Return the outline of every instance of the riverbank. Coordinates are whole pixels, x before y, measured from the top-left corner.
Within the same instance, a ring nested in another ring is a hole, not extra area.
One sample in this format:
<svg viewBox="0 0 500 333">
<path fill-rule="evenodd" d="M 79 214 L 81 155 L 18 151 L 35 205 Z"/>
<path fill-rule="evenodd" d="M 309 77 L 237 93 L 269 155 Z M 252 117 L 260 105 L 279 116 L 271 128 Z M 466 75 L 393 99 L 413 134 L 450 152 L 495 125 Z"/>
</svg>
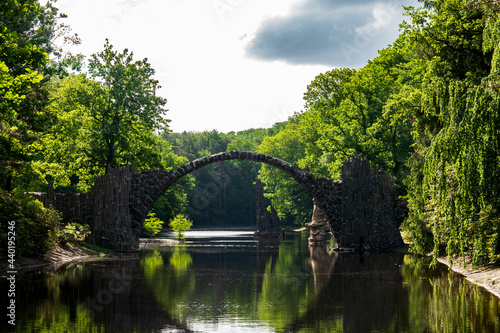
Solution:
<svg viewBox="0 0 500 333">
<path fill-rule="evenodd" d="M 446 265 L 456 272 L 462 275 L 469 281 L 484 288 L 496 296 L 500 298 L 500 267 L 495 265 L 487 265 L 479 267 L 474 269 L 472 266 L 470 257 L 465 259 L 464 265 L 459 264 L 459 259 L 454 259 L 451 266 L 448 257 L 442 257 L 437 260 L 441 263 Z"/>
<path fill-rule="evenodd" d="M 24 257 L 16 258 L 15 265 L 15 270 L 20 271 L 29 270 L 51 265 L 57 265 L 69 263 L 75 261 L 107 257 L 119 257 L 128 256 L 125 254 L 116 254 L 113 252 L 106 253 L 98 249 L 93 249 L 77 244 L 67 244 L 65 245 L 57 245 L 55 249 L 44 255 L 36 258 Z M 147 249 L 156 246 L 163 246 L 178 243 L 178 241 L 169 239 L 152 239 L 140 238 L 140 249 Z M 7 271 L 12 271 L 7 260 L 0 261 L 0 276 L 5 275 Z"/>
<path fill-rule="evenodd" d="M 106 255 L 77 244 L 68 244 L 66 245 L 57 245 L 55 249 L 40 257 L 36 258 L 30 258 L 24 257 L 16 258 L 15 263 L 15 270 L 18 271 L 27 270 L 57 264 L 65 263 L 91 257 L 98 257 Z M 0 262 L 0 273 L 3 275 L 6 271 L 11 270 L 8 266 L 7 260 Z"/>
</svg>

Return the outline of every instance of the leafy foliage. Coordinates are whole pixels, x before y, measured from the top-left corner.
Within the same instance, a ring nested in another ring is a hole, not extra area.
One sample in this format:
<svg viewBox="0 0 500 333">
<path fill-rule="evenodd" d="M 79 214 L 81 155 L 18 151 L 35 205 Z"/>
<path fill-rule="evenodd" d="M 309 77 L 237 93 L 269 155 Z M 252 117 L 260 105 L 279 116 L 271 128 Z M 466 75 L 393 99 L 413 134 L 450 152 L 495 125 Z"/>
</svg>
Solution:
<svg viewBox="0 0 500 333">
<path fill-rule="evenodd" d="M 143 228 L 143 234 L 147 236 L 148 237 L 154 237 L 157 233 L 161 231 L 164 221 L 163 221 L 156 217 L 155 213 L 150 212 L 145 220 Z"/>
<path fill-rule="evenodd" d="M 158 81 L 153 79 L 154 71 L 146 59 L 134 62 L 132 54 L 126 49 L 120 53 L 115 51 L 107 41 L 103 51 L 93 55 L 89 63 L 89 78 L 86 74 L 72 75 L 52 82 L 52 102 L 48 109 L 57 116 L 57 120 L 37 147 L 44 160 L 38 167 L 53 178 L 56 186 L 66 186 L 70 184 L 69 176 L 76 175 L 80 181 L 78 185 L 81 190 L 86 190 L 96 177 L 104 173 L 108 165 L 115 167 L 122 164 L 131 163 L 139 170 L 162 166 L 161 155 L 153 148 L 160 143 L 153 131 L 166 129 L 168 121 L 164 117 L 166 100 L 156 95 L 156 91 L 159 87 Z"/>
<path fill-rule="evenodd" d="M 304 95 L 306 111 L 290 119 L 278 134 L 264 139 L 259 151 L 283 158 L 317 175 L 338 179 L 340 166 L 345 157 L 362 154 L 372 162 L 381 166 L 395 177 L 399 195 L 406 197 L 411 212 L 403 227 L 412 235 L 412 250 L 423 255 L 433 250 L 434 258 L 445 253 L 451 256 L 471 256 L 475 265 L 499 259 L 499 191 L 498 172 L 500 168 L 499 97 L 499 56 L 500 16 L 497 2 L 467 2 L 459 0 L 424 1 L 425 8 L 406 7 L 412 22 L 402 24 L 403 33 L 393 45 L 379 52 L 379 56 L 360 69 L 335 69 L 317 76 Z M 262 167 L 260 175 L 280 215 L 294 214 L 294 209 L 304 201 L 294 196 L 286 178 L 270 168 Z"/>
<path fill-rule="evenodd" d="M 308 192 L 304 189 L 292 178 L 287 174 L 277 168 L 266 165 L 262 165 L 259 171 L 259 178 L 265 185 L 265 192 L 264 196 L 270 199 L 280 219 L 285 219 L 288 223 L 300 225 L 310 219 L 312 212 L 312 200 Z M 307 143 L 304 139 L 309 137 L 312 134 L 301 126 L 307 122 L 307 115 L 295 115 L 297 116 L 290 120 L 283 130 L 271 137 L 266 137 L 258 148 L 258 152 L 282 159 L 290 163 L 309 170 L 309 165 L 314 168 L 315 164 L 308 164 L 311 162 L 306 160 L 306 147 Z"/>
<path fill-rule="evenodd" d="M 179 239 L 183 239 L 184 237 L 183 232 L 189 230 L 193 224 L 192 221 L 187 218 L 182 214 L 177 214 L 171 221 L 170 219 L 169 225 L 176 233 L 176 238 Z"/>
<path fill-rule="evenodd" d="M 91 147 L 87 154 L 89 158 L 95 161 L 98 166 L 104 168 L 108 165 L 115 166 L 124 162 L 132 162 L 134 155 L 129 148 L 134 140 L 149 142 L 147 134 L 154 130 L 161 130 L 166 128 L 168 121 L 163 117 L 166 111 L 164 107 L 166 100 L 156 95 L 156 91 L 160 88 L 158 81 L 153 78 L 155 72 L 145 58 L 140 61 L 133 61 L 133 54 L 126 49 L 120 53 L 114 50 L 110 42 L 106 41 L 103 51 L 92 55 L 89 64 L 89 73 L 99 85 L 91 90 L 85 105 L 88 110 L 94 126 L 89 139 L 95 141 L 95 146 Z"/>
<path fill-rule="evenodd" d="M 387 105 L 402 92 L 403 86 L 399 80 L 398 70 L 406 64 L 403 51 L 394 46 L 381 51 L 378 57 L 359 70 L 349 69 L 335 69 L 319 75 L 311 82 L 304 96 L 306 110 L 290 118 L 282 130 L 274 136 L 265 138 L 259 148 L 260 152 L 281 158 L 317 176 L 339 180 L 342 162 L 351 156 L 362 155 L 394 175 L 400 194 L 406 193 L 402 183 L 405 176 L 404 164 L 411 150 L 412 140 L 410 129 L 411 124 L 407 117 L 395 117 Z M 280 217 L 297 216 L 295 223 L 300 224 L 310 219 L 311 209 L 311 200 L 308 194 L 286 175 L 267 166 L 263 166 L 260 172 L 260 178 L 266 185 L 267 196 L 271 199 Z"/>
<path fill-rule="evenodd" d="M 346 158 L 356 155 L 366 156 L 372 163 L 380 166 L 397 177 L 397 181 L 400 182 L 403 165 L 411 149 L 412 140 L 409 130 L 410 126 L 406 118 L 396 117 L 386 111 L 386 107 L 392 98 L 398 94 L 402 88 L 399 78 L 399 69 L 406 64 L 404 53 L 399 47 L 393 46 L 379 52 L 379 56 L 359 70 L 347 69 L 336 69 L 316 77 L 314 81 L 308 86 L 308 90 L 304 96 L 307 112 L 313 112 L 319 135 L 314 144 L 317 148 L 313 153 L 320 156 L 319 161 L 327 165 L 327 175 L 333 178 L 338 178 L 341 164 Z"/>
<path fill-rule="evenodd" d="M 33 158 L 29 148 L 51 117 L 44 110 L 46 92 L 45 87 L 44 72 L 48 70 L 49 54 L 51 53 L 50 40 L 53 36 L 57 12 L 53 11 L 50 3 L 44 8 L 37 1 L 33 0 L 26 1 L 6 0 L 0 3 L 0 171 L 3 188 L 9 191 L 14 187 L 13 183 L 26 165 Z"/>
<path fill-rule="evenodd" d="M 498 74 L 493 55 L 498 53 L 498 43 L 494 44 L 500 32 L 494 22 L 498 22 L 498 14 L 489 13 L 476 6 L 468 6 L 464 1 L 436 1 L 428 4 L 433 11 L 408 9 L 414 25 L 407 25 L 405 35 L 420 53 L 421 59 L 414 62 L 423 62 L 421 77 L 419 107 L 404 111 L 412 117 L 415 152 L 409 162 L 411 172 L 407 182 L 410 213 L 406 226 L 413 235 L 413 250 L 418 253 L 426 253 L 433 249 L 434 259 L 445 251 L 449 255 L 471 256 L 474 264 L 481 264 L 497 259 L 500 254 L 498 244 L 499 197 L 500 191 L 498 179 L 500 144 L 500 132 Z"/>
<path fill-rule="evenodd" d="M 3 236 L 0 238 L 2 243 L 5 241 L 7 233 L 11 231 L 15 232 L 16 240 L 16 255 L 21 256 L 37 256 L 48 252 L 54 248 L 58 241 L 58 229 L 61 218 L 58 212 L 54 210 L 46 208 L 38 201 L 33 199 L 31 195 L 20 192 L 10 193 L 0 189 L 0 232 Z M 14 230 L 8 229 L 10 220 L 16 223 Z M 6 244 L 2 244 L 1 250 L 7 250 Z"/>
<path fill-rule="evenodd" d="M 89 225 L 85 223 L 71 222 L 66 225 L 59 233 L 59 242 L 63 244 L 70 242 L 80 242 L 84 241 L 87 236 L 91 233 Z"/>
</svg>

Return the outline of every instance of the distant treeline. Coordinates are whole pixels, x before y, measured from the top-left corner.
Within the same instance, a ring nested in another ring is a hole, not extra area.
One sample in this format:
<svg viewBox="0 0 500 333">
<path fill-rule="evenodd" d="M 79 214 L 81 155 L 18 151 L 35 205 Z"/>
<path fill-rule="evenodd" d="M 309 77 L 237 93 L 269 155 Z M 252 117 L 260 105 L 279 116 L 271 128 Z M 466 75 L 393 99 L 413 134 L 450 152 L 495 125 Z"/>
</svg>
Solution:
<svg viewBox="0 0 500 333">
<path fill-rule="evenodd" d="M 250 161 L 233 160 L 209 165 L 192 172 L 194 187 L 187 189 L 187 214 L 193 221 L 195 226 L 255 226 L 256 220 L 256 195 L 254 183 L 259 171 L 260 165 Z M 273 133 L 273 129 L 251 129 L 236 133 L 232 132 L 226 134 L 215 131 L 196 133 L 188 132 L 163 134 L 163 138 L 169 141 L 175 154 L 186 157 L 190 161 L 202 157 L 230 150 L 240 150 L 255 151 L 264 138 Z M 158 215 L 161 208 L 161 202 L 154 207 Z"/>
</svg>

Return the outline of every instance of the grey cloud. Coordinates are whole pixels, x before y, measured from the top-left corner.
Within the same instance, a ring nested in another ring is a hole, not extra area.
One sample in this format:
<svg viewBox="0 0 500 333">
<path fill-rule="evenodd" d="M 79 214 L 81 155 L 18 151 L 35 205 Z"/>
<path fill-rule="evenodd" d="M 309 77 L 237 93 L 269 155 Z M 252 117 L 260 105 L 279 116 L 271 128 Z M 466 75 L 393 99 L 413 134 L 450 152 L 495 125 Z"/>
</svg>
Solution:
<svg viewBox="0 0 500 333">
<path fill-rule="evenodd" d="M 300 5 L 293 9 L 289 16 L 272 18 L 264 23 L 257 32 L 256 36 L 247 45 L 247 54 L 251 57 L 267 61 L 279 60 L 294 64 L 318 64 L 339 67 L 358 67 L 364 65 L 368 59 L 374 58 L 377 54 L 377 50 L 385 47 L 394 41 L 398 33 L 398 25 L 402 18 L 401 1 L 361 0 L 307 0 Z M 376 18 L 372 12 L 378 7 Z"/>
</svg>

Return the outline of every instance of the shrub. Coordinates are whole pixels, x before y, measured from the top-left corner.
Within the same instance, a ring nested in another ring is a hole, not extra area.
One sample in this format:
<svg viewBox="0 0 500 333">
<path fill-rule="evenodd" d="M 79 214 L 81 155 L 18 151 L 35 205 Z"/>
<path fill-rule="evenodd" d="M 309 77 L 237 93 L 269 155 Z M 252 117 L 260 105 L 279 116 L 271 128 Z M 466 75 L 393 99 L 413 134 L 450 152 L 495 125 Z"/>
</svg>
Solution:
<svg viewBox="0 0 500 333">
<path fill-rule="evenodd" d="M 155 216 L 155 213 L 151 212 L 148 214 L 148 218 L 145 219 L 143 230 L 143 234 L 148 237 L 154 237 L 162 228 L 164 222 Z"/>
<path fill-rule="evenodd" d="M 2 236 L 0 242 L 5 243 L 7 235 L 9 231 L 15 231 L 15 244 L 17 256 L 35 256 L 45 254 L 54 248 L 58 241 L 58 229 L 61 219 L 60 215 L 56 210 L 44 208 L 42 204 L 30 195 L 20 192 L 11 193 L 0 190 L 0 233 Z M 14 228 L 9 230 L 9 221 L 15 221 Z M 3 243 L 1 249 L 5 251 L 6 247 Z"/>
<path fill-rule="evenodd" d="M 67 224 L 64 229 L 61 230 L 59 236 L 61 243 L 74 242 L 81 242 L 85 240 L 85 237 L 91 233 L 90 228 L 88 224 L 76 222 L 72 222 Z"/>
<path fill-rule="evenodd" d="M 192 221 L 187 218 L 182 214 L 178 214 L 171 220 L 170 221 L 169 226 L 177 233 L 176 236 L 177 239 L 184 239 L 184 237 L 183 232 L 188 230 L 190 229 L 192 225 Z"/>
</svg>

